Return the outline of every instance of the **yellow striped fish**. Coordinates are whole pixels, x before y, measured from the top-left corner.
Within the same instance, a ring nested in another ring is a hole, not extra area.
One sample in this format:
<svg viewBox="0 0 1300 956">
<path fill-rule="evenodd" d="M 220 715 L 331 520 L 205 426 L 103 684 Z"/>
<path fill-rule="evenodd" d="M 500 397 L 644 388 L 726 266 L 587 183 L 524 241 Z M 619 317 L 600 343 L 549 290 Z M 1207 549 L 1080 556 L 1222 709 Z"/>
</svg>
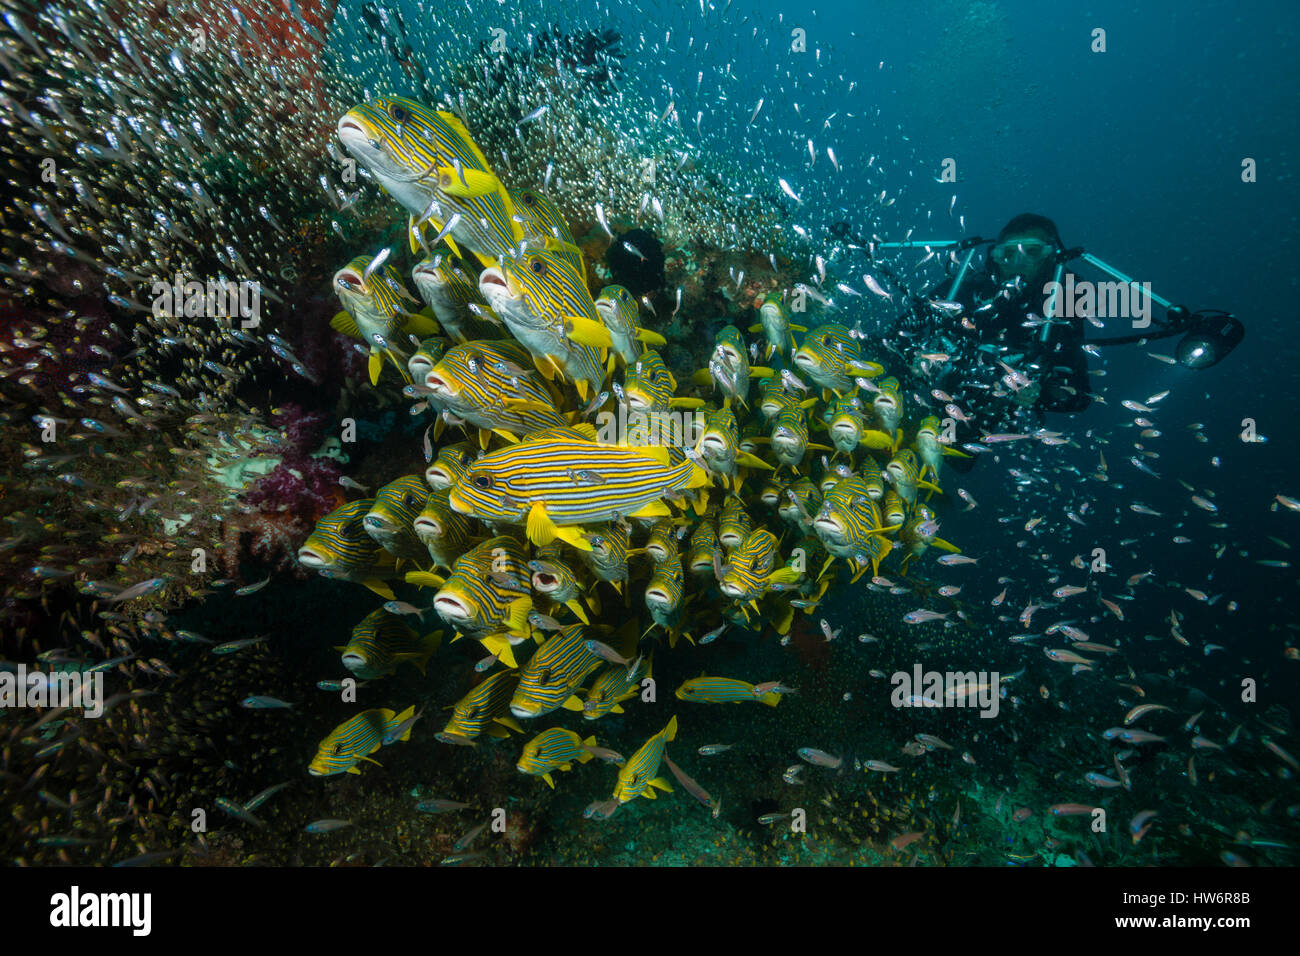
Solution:
<svg viewBox="0 0 1300 956">
<path fill-rule="evenodd" d="M 778 513 L 782 519 L 801 530 L 811 530 L 814 515 L 821 507 L 821 496 L 817 488 L 809 478 L 802 476 L 785 488 L 778 509 Z"/>
<path fill-rule="evenodd" d="M 742 503 L 738 498 L 730 497 L 724 500 L 718 520 L 718 540 L 725 551 L 729 552 L 739 547 L 749 535 L 753 527 L 751 518 L 745 511 Z"/>
<path fill-rule="evenodd" d="M 582 710 L 582 701 L 575 695 L 585 677 L 600 666 L 601 658 L 586 646 L 586 627 L 575 623 L 555 633 L 535 652 L 520 674 L 520 680 L 510 703 L 510 710 L 515 717 L 529 719 L 541 716 L 561 708 L 577 711 Z"/>
<path fill-rule="evenodd" d="M 611 285 L 603 288 L 594 302 L 595 308 L 608 334 L 608 346 L 622 358 L 625 364 L 632 366 L 640 356 L 645 345 L 661 347 L 668 343 L 662 336 L 639 326 L 639 310 L 637 300 L 627 288 L 617 285 Z M 587 344 L 605 344 L 597 338 L 595 342 Z"/>
<path fill-rule="evenodd" d="M 556 770 L 569 771 L 574 763 L 587 763 L 594 756 L 588 748 L 597 746 L 595 736 L 583 740 L 577 733 L 559 728 L 554 728 L 540 733 L 526 744 L 515 769 L 522 773 L 542 777 L 551 788 L 556 787 L 551 773 Z"/>
<path fill-rule="evenodd" d="M 760 459 L 739 449 L 738 430 L 735 414 L 730 408 L 704 411 L 704 426 L 696 445 L 696 453 L 708 471 L 720 477 L 724 486 L 731 485 L 738 495 L 745 477 L 738 470 L 739 466 L 764 470 L 772 470 L 772 466 Z"/>
<path fill-rule="evenodd" d="M 456 560 L 445 582 L 437 576 L 415 571 L 406 576 L 409 583 L 440 586 L 434 597 L 433 608 L 444 621 L 459 633 L 478 640 L 490 651 L 511 667 L 516 666 L 512 645 L 529 637 L 527 618 L 532 608 L 528 587 L 528 571 L 524 553 L 517 539 L 509 536 L 498 536 L 482 542 Z"/>
<path fill-rule="evenodd" d="M 444 237 L 453 252 L 462 257 L 460 245 L 487 266 L 496 256 L 509 254 L 526 236 L 511 198 L 461 120 L 450 112 L 433 110 L 415 101 L 399 97 L 382 97 L 353 108 L 338 121 L 337 134 L 346 149 L 371 172 L 389 194 L 408 210 L 411 251 L 417 251 L 424 242 L 423 231 L 429 227 L 448 234 Z M 428 227 L 421 226 L 417 217 L 427 217 Z"/>
<path fill-rule="evenodd" d="M 671 408 L 699 408 L 703 403 L 702 399 L 674 398 L 677 383 L 658 353 L 652 349 L 645 349 L 636 361 L 626 368 L 622 385 L 616 384 L 613 390 L 618 401 L 627 407 L 629 412 L 667 411 Z"/>
<path fill-rule="evenodd" d="M 658 776 L 665 747 L 667 743 L 675 739 L 677 731 L 677 719 L 674 715 L 663 730 L 653 736 L 635 752 L 620 770 L 613 797 L 621 805 L 641 796 L 656 799 L 656 789 L 672 792 L 672 786 L 663 778 Z"/>
<path fill-rule="evenodd" d="M 913 443 L 916 453 L 922 464 L 921 478 L 926 477 L 927 472 L 938 481 L 943 456 L 950 456 L 968 458 L 966 453 L 941 442 L 940 437 L 941 424 L 938 416 L 926 416 L 919 424 Z"/>
<path fill-rule="evenodd" d="M 726 325 L 715 336 L 715 346 L 707 367 L 697 372 L 692 380 L 695 384 L 706 385 L 711 382 L 726 398 L 728 405 L 732 399 L 746 407 L 750 378 L 770 378 L 774 374 L 771 368 L 750 366 L 743 335 L 734 325 Z"/>
<path fill-rule="evenodd" d="M 584 718 L 590 720 L 598 719 L 608 713 L 622 714 L 624 710 L 621 704 L 635 697 L 640 693 L 642 680 L 652 677 L 652 661 L 648 658 L 639 658 L 630 669 L 616 664 L 607 668 L 596 677 L 587 693 L 583 708 Z"/>
<path fill-rule="evenodd" d="M 712 579 L 715 575 L 714 561 L 719 552 L 719 544 L 715 524 L 711 519 L 707 518 L 696 526 L 691 535 L 688 552 L 687 569 L 694 577 Z"/>
<path fill-rule="evenodd" d="M 749 328 L 750 333 L 762 331 L 766 339 L 766 356 L 770 359 L 775 353 L 787 358 L 793 350 L 795 343 L 792 331 L 806 332 L 807 328 L 790 322 L 790 315 L 780 296 L 774 293 L 770 293 L 764 296 L 759 307 L 759 322 Z"/>
<path fill-rule="evenodd" d="M 543 546 L 558 538 L 585 552 L 593 547 L 585 538 L 580 525 L 612 521 L 621 517 L 657 517 L 669 514 L 662 498 L 688 489 L 702 487 L 708 480 L 705 471 L 688 459 L 675 467 L 669 464 L 669 448 L 658 446 L 632 448 L 599 444 L 550 430 L 531 434 L 513 446 L 484 455 L 471 465 L 465 477 L 451 490 L 451 504 L 457 511 L 484 520 L 525 525 L 530 541 Z"/>
<path fill-rule="evenodd" d="M 423 383 L 427 374 L 446 352 L 447 344 L 445 339 L 435 336 L 429 336 L 422 340 L 419 346 L 407 361 L 407 368 L 413 383 Z"/>
<path fill-rule="evenodd" d="M 851 558 L 859 567 L 870 561 L 874 575 L 880 559 L 889 550 L 889 541 L 875 539 L 887 532 L 897 530 L 897 526 L 882 527 L 879 508 L 867 494 L 865 481 L 859 475 L 840 481 L 827 495 L 813 525 L 813 529 L 832 558 L 837 557 Z"/>
<path fill-rule="evenodd" d="M 918 504 L 909 518 L 903 523 L 899 533 L 899 542 L 906 553 L 902 561 L 901 569 L 904 573 L 912 558 L 918 558 L 932 545 L 951 553 L 959 553 L 960 549 L 946 540 L 937 537 L 938 526 L 934 512 L 925 504 Z"/>
<path fill-rule="evenodd" d="M 447 490 L 461 479 L 467 471 L 476 454 L 476 449 L 469 441 L 442 445 L 438 450 L 435 458 L 425 471 L 425 480 L 433 490 Z"/>
<path fill-rule="evenodd" d="M 730 555 L 719 583 L 720 590 L 728 597 L 738 602 L 749 603 L 757 611 L 757 600 L 774 584 L 791 584 L 798 580 L 800 573 L 789 568 L 774 569 L 779 557 L 778 544 L 774 535 L 765 529 L 756 529 L 750 533 L 743 544 Z"/>
<path fill-rule="evenodd" d="M 424 381 L 430 404 L 480 429 L 480 445 L 486 448 L 486 435 L 495 432 L 512 438 L 540 430 L 567 425 L 569 420 L 557 410 L 551 394 L 531 369 L 531 362 L 525 349 L 513 342 L 471 342 L 451 348 L 427 374 Z"/>
<path fill-rule="evenodd" d="M 378 579 L 382 576 L 394 571 L 394 558 L 365 531 L 364 518 L 373 506 L 375 498 L 366 498 L 352 502 L 333 510 L 320 519 L 297 554 L 298 563 L 331 579 L 359 582 L 389 600 L 395 599 L 392 590 Z"/>
<path fill-rule="evenodd" d="M 389 553 L 400 559 L 424 559 L 428 552 L 415 532 L 413 524 L 425 506 L 431 491 L 421 474 L 401 477 L 381 487 L 376 493 L 372 507 L 363 520 L 366 532 Z"/>
<path fill-rule="evenodd" d="M 775 692 L 757 693 L 754 685 L 736 679 L 702 676 L 685 682 L 674 693 L 678 699 L 695 702 L 712 703 L 742 703 L 761 702 L 768 706 L 775 707 L 780 703 L 781 695 Z"/>
<path fill-rule="evenodd" d="M 420 296 L 432 310 L 437 321 L 444 331 L 458 343 L 474 340 L 494 340 L 502 337 L 499 322 L 494 325 L 486 301 L 479 291 L 477 281 L 463 272 L 449 256 L 437 255 L 423 259 L 413 268 L 412 279 Z"/>
<path fill-rule="evenodd" d="M 509 715 L 509 703 L 518 679 L 517 671 L 512 670 L 500 670 L 483 681 L 461 698 L 452 708 L 452 715 L 443 730 L 434 736 L 439 742 L 455 744 L 471 744 L 482 732 L 497 738 L 508 736 L 507 728 L 521 733 L 522 729 Z"/>
<path fill-rule="evenodd" d="M 644 592 L 644 601 L 654 623 L 668 632 L 670 637 L 670 648 L 675 646 L 682 617 L 684 577 L 680 556 L 676 556 L 657 564 Z M 688 633 L 688 639 L 693 640 Z"/>
<path fill-rule="evenodd" d="M 585 589 L 572 570 L 560 557 L 559 550 L 554 544 L 546 548 L 539 548 L 534 558 L 528 565 L 531 575 L 531 587 L 534 592 L 545 597 L 555 604 L 567 606 L 585 625 L 591 621 L 588 612 L 581 599 Z"/>
<path fill-rule="evenodd" d="M 568 225 L 555 203 L 543 193 L 526 187 L 521 187 L 510 191 L 517 212 L 527 234 L 542 238 L 545 248 L 563 256 L 574 266 L 575 270 L 585 281 L 586 273 L 586 263 L 582 251 L 577 245 Z"/>
<path fill-rule="evenodd" d="M 939 487 L 920 478 L 918 465 L 915 453 L 909 447 L 900 450 L 884 469 L 899 495 L 908 506 L 915 504 L 918 488 L 924 488 L 932 492 L 942 492 Z"/>
<path fill-rule="evenodd" d="M 341 652 L 343 665 L 355 676 L 363 680 L 374 680 L 394 674 L 399 663 L 411 663 L 423 676 L 428 659 L 441 643 L 442 632 L 435 632 L 421 637 L 397 615 L 390 613 L 381 607 L 373 611 L 353 628 L 348 644 L 334 648 Z"/>
<path fill-rule="evenodd" d="M 377 384 L 384 357 L 388 358 L 407 380 L 406 356 L 397 345 L 408 333 L 423 338 L 437 331 L 433 320 L 413 312 L 406 306 L 419 304 L 405 288 L 396 269 L 388 264 L 376 269 L 370 269 L 374 257 L 362 254 L 334 274 L 333 287 L 344 309 L 330 321 L 331 328 L 365 343 L 370 349 L 369 370 L 371 385 Z"/>
<path fill-rule="evenodd" d="M 808 333 L 799 349 L 795 351 L 793 359 L 795 366 L 824 391 L 822 396 L 829 400 L 831 391 L 844 395 L 854 391 L 856 378 L 877 376 L 883 373 L 883 367 L 876 363 L 860 360 L 860 352 L 857 340 L 841 325 L 830 323 L 814 329 Z"/>
<path fill-rule="evenodd" d="M 320 743 L 318 751 L 309 766 L 309 773 L 314 776 L 326 776 L 344 773 L 360 774 L 358 763 L 362 761 L 379 764 L 369 756 L 382 746 L 385 735 L 405 722 L 415 712 L 413 706 L 399 714 L 389 709 L 376 709 L 364 711 L 341 724 Z M 399 739 L 403 741 L 409 740 L 410 726 Z"/>
<path fill-rule="evenodd" d="M 444 487 L 429 494 L 424 506 L 413 522 L 413 531 L 425 549 L 434 566 L 449 568 L 475 541 L 473 524 L 471 520 L 453 510 L 450 505 L 448 491 Z"/>
<path fill-rule="evenodd" d="M 580 551 L 580 556 L 596 578 L 610 584 L 621 593 L 622 583 L 628 580 L 628 557 L 635 552 L 629 548 L 629 532 L 622 524 L 612 524 L 598 534 L 588 535 L 587 541 L 591 546 L 590 550 Z"/>
<path fill-rule="evenodd" d="M 575 330 L 605 332 L 583 277 L 566 258 L 558 253 L 533 251 L 517 256 L 501 258 L 500 265 L 485 268 L 479 278 L 480 291 L 514 337 L 528 349 L 538 370 L 549 380 L 560 374 L 573 381 L 581 399 L 585 401 L 589 392 L 598 393 L 604 388 L 606 373 L 602 352 L 570 338 L 569 333 Z"/>
</svg>

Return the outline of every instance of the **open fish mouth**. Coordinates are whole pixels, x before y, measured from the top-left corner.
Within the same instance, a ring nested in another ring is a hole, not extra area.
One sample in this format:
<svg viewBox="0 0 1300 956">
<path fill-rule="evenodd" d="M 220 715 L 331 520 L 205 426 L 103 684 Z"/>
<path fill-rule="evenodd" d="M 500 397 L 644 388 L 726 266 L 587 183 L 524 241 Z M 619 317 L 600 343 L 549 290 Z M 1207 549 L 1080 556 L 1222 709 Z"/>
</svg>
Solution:
<svg viewBox="0 0 1300 956">
<path fill-rule="evenodd" d="M 736 582 L 728 581 L 722 581 L 719 586 L 720 590 L 729 597 L 735 598 L 741 596 L 744 592 L 744 588 Z"/>
<path fill-rule="evenodd" d="M 649 588 L 645 593 L 645 599 L 647 604 L 652 604 L 662 609 L 667 610 L 671 606 L 671 602 L 667 593 L 662 588 Z"/>
<path fill-rule="evenodd" d="M 813 526 L 815 529 L 837 537 L 843 534 L 843 528 L 841 523 L 837 518 L 830 516 L 820 516 L 813 520 Z"/>
<path fill-rule="evenodd" d="M 354 673 L 365 667 L 366 663 L 365 659 L 359 654 L 355 653 L 347 653 L 342 656 L 342 663 L 348 670 Z"/>
<path fill-rule="evenodd" d="M 803 350 L 798 350 L 793 357 L 794 364 L 804 369 L 815 370 L 818 366 L 815 358 Z"/>
<path fill-rule="evenodd" d="M 558 587 L 560 583 L 558 578 L 554 575 L 544 572 L 537 572 L 532 575 L 532 587 L 536 590 L 546 593 L 554 592 Z"/>
<path fill-rule="evenodd" d="M 429 517 L 418 517 L 413 523 L 413 529 L 418 537 L 437 537 L 443 535 L 443 529 L 439 522 Z"/>
<path fill-rule="evenodd" d="M 434 601 L 434 609 L 444 620 L 462 622 L 470 620 L 472 616 L 470 610 L 462 600 L 456 597 L 448 595 L 438 595 Z"/>
<path fill-rule="evenodd" d="M 327 558 L 310 549 L 304 548 L 299 550 L 297 559 L 300 564 L 306 567 L 314 569 L 323 569 L 329 567 L 331 563 Z"/>
<path fill-rule="evenodd" d="M 531 709 L 522 705 L 514 704 L 510 704 L 510 710 L 513 716 L 520 718 L 530 719 L 536 716 L 539 710 L 535 709 Z"/>
</svg>

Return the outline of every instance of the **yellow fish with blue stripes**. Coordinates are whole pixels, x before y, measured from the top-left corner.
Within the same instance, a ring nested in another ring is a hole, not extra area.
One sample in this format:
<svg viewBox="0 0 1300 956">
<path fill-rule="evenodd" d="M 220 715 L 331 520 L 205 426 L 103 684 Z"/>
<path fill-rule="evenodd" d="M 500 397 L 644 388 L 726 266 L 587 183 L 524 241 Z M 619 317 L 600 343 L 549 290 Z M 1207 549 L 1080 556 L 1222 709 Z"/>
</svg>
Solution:
<svg viewBox="0 0 1300 956">
<path fill-rule="evenodd" d="M 522 732 L 522 728 L 509 716 L 509 703 L 518 679 L 517 672 L 503 669 L 485 679 L 461 698 L 452 708 L 452 714 L 444 729 L 434 736 L 440 742 L 459 745 L 473 745 L 477 737 L 484 733 L 499 738 L 508 736 L 508 730 Z"/>
<path fill-rule="evenodd" d="M 574 763 L 586 763 L 594 757 L 589 748 L 597 746 L 595 736 L 583 740 L 577 733 L 559 728 L 554 728 L 540 733 L 526 744 L 515 768 L 522 773 L 541 777 L 553 790 L 555 785 L 552 775 L 554 770 L 569 771 Z"/>
<path fill-rule="evenodd" d="M 685 701 L 709 703 L 751 703 L 756 701 L 772 707 L 778 706 L 782 695 L 772 690 L 759 690 L 752 684 L 732 678 L 702 676 L 685 682 L 674 692 L 677 698 Z"/>
<path fill-rule="evenodd" d="M 396 269 L 390 265 L 375 266 L 375 256 L 360 255 L 334 274 L 333 286 L 344 309 L 330 321 L 331 328 L 365 343 L 370 353 L 368 368 L 371 384 L 376 384 L 386 356 L 400 372 L 404 380 L 409 380 L 406 355 L 398 345 L 399 338 L 409 334 L 422 338 L 437 331 L 434 321 L 407 308 L 407 303 L 419 305 L 405 288 Z"/>
<path fill-rule="evenodd" d="M 433 608 L 446 624 L 456 629 L 458 639 L 461 633 L 477 640 L 509 666 L 516 666 L 512 646 L 525 640 L 530 634 L 527 619 L 533 605 L 528 588 L 528 568 L 519 540 L 509 536 L 499 536 L 483 541 L 455 561 L 447 578 L 427 572 L 409 572 L 406 577 L 408 583 L 439 588 L 434 597 Z"/>
<path fill-rule="evenodd" d="M 317 753 L 309 765 L 309 773 L 314 776 L 327 776 L 343 773 L 360 774 L 358 763 L 362 761 L 378 764 L 370 755 L 382 747 L 385 736 L 405 723 L 414 713 L 415 707 L 411 706 L 400 714 L 388 709 L 376 709 L 364 711 L 341 724 L 320 743 Z M 409 740 L 410 724 L 398 739 L 404 741 Z"/>
<path fill-rule="evenodd" d="M 298 563 L 329 578 L 359 582 L 389 600 L 395 599 L 392 590 L 379 579 L 394 572 L 395 558 L 367 533 L 363 522 L 376 500 L 366 497 L 339 507 L 322 517 L 297 553 Z"/>
<path fill-rule="evenodd" d="M 510 254 L 526 235 L 510 194 L 493 171 L 461 119 L 451 112 L 434 110 L 406 97 L 381 97 L 351 109 L 338 121 L 337 134 L 344 146 L 410 214 L 408 229 L 412 253 L 426 244 L 424 233 L 430 228 L 436 230 L 456 255 L 463 258 L 461 246 L 487 266 L 497 256 Z"/>
<path fill-rule="evenodd" d="M 612 798 L 622 805 L 640 796 L 656 800 L 656 789 L 672 792 L 673 788 L 664 778 L 658 776 L 666 744 L 676 738 L 677 730 L 677 719 L 674 715 L 663 730 L 651 737 L 629 758 L 620 770 Z"/>
<path fill-rule="evenodd" d="M 573 381 L 581 399 L 585 401 L 589 393 L 599 393 L 604 387 L 606 372 L 602 352 L 580 341 L 603 333 L 607 344 L 608 337 L 582 275 L 567 258 L 557 252 L 533 251 L 520 255 L 500 258 L 499 264 L 485 268 L 479 278 L 480 292 L 514 337 L 529 350 L 539 371 L 549 380 L 562 375 Z"/>
<path fill-rule="evenodd" d="M 486 521 L 525 525 L 529 541 L 543 546 L 558 538 L 583 551 L 592 550 L 582 526 L 631 517 L 660 517 L 670 513 L 662 499 L 708 484 L 707 473 L 690 459 L 672 466 L 667 446 L 629 447 L 599 444 L 584 437 L 595 433 L 589 425 L 573 429 L 548 430 L 531 434 L 517 444 L 482 456 L 470 466 L 462 480 L 450 491 L 451 506 L 459 512 Z"/>
<path fill-rule="evenodd" d="M 489 340 L 501 338 L 499 319 L 495 320 L 480 292 L 475 278 L 462 271 L 449 256 L 438 254 L 420 261 L 412 270 L 412 278 L 418 293 L 433 311 L 434 316 L 444 332 L 458 343 L 474 340 Z"/>
<path fill-rule="evenodd" d="M 562 708 L 578 712 L 584 708 L 576 693 L 586 676 L 601 665 L 601 657 L 587 647 L 586 628 L 581 624 L 573 624 L 554 634 L 536 651 L 520 673 L 519 682 L 510 703 L 510 711 L 516 718 L 532 719 Z"/>
<path fill-rule="evenodd" d="M 652 657 L 640 658 L 629 668 L 613 664 L 597 675 L 587 693 L 583 706 L 584 719 L 595 720 L 609 713 L 623 714 L 622 703 L 638 696 L 642 688 L 642 681 L 652 677 Z"/>
<path fill-rule="evenodd" d="M 882 374 L 884 370 L 878 363 L 861 360 L 858 341 L 847 328 L 832 322 L 809 331 L 793 356 L 793 362 L 799 372 L 805 375 L 823 389 L 823 396 L 828 402 L 834 393 L 843 396 L 855 391 L 857 378 L 871 378 Z"/>
<path fill-rule="evenodd" d="M 434 632 L 421 637 L 397 615 L 390 613 L 381 607 L 373 611 L 353 628 L 348 644 L 335 647 L 342 655 L 342 664 L 355 676 L 363 680 L 373 680 L 394 674 L 399 663 L 411 663 L 423 676 L 428 659 L 441 644 L 442 632 Z"/>
</svg>

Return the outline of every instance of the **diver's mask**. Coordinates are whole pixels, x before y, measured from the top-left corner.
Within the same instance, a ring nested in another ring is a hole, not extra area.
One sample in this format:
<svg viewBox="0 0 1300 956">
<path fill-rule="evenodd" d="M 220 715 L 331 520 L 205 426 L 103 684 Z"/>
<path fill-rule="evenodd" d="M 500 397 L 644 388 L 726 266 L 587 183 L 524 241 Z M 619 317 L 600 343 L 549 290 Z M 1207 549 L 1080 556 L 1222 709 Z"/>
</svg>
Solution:
<svg viewBox="0 0 1300 956">
<path fill-rule="evenodd" d="M 1026 277 L 1031 277 L 1038 273 L 1055 254 L 1056 248 L 1051 242 L 1033 238 L 1016 239 L 1012 238 L 996 243 L 988 254 L 1002 276 L 1018 275 Z"/>
</svg>

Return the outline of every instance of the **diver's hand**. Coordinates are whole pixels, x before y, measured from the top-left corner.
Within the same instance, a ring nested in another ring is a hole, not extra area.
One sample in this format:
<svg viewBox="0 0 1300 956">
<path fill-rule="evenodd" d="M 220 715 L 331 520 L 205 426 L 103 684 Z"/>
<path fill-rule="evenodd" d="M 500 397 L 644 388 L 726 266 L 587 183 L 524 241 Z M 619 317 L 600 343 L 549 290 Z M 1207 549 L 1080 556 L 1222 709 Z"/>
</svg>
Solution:
<svg viewBox="0 0 1300 956">
<path fill-rule="evenodd" d="M 1015 401 L 1022 407 L 1031 407 L 1036 403 L 1039 397 L 1041 390 L 1040 384 L 1036 382 L 1032 383 L 1022 388 L 1017 390 L 1014 394 Z"/>
</svg>

